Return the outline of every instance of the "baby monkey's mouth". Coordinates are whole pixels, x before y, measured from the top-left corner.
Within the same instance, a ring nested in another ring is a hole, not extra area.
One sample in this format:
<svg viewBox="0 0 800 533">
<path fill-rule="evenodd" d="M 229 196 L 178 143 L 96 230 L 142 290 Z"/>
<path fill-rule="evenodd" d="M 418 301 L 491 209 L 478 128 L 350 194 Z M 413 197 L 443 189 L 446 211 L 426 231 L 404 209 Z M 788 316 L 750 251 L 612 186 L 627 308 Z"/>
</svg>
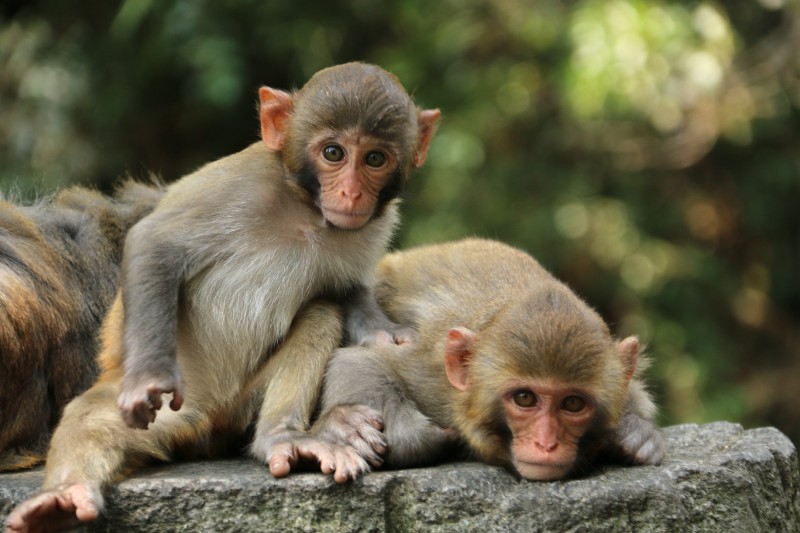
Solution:
<svg viewBox="0 0 800 533">
<path fill-rule="evenodd" d="M 329 223 L 337 228 L 350 230 L 354 229 L 358 229 L 365 225 L 371 218 L 373 212 L 340 211 L 327 208 L 321 207 L 323 218 Z"/>
<path fill-rule="evenodd" d="M 551 480 L 555 480 L 563 478 L 569 473 L 572 467 L 572 463 L 556 462 L 544 462 L 540 461 L 536 462 L 514 461 L 513 465 L 518 474 L 524 479 L 546 481 Z"/>
</svg>

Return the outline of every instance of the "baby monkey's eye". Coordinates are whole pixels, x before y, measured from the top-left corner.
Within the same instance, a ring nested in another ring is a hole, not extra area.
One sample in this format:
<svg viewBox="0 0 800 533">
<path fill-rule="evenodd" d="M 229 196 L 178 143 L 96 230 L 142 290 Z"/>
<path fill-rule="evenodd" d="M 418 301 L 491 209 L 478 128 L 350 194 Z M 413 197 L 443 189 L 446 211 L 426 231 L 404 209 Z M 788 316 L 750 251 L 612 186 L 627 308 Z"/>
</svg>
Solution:
<svg viewBox="0 0 800 533">
<path fill-rule="evenodd" d="M 521 407 L 527 408 L 536 405 L 538 400 L 536 396 L 532 391 L 528 390 L 521 390 L 513 393 L 513 399 L 514 403 Z"/>
<path fill-rule="evenodd" d="M 586 406 L 586 401 L 579 396 L 573 395 L 565 398 L 562 402 L 562 408 L 567 411 L 572 413 L 576 413 L 582 411 Z"/>
<path fill-rule="evenodd" d="M 341 161 L 344 157 L 344 151 L 342 147 L 338 145 L 334 144 L 330 144 L 325 146 L 322 151 L 323 157 L 327 160 L 332 162 L 336 162 Z"/>
<path fill-rule="evenodd" d="M 381 152 L 377 151 L 372 151 L 366 155 L 364 160 L 367 165 L 375 168 L 380 167 L 385 164 L 387 158 L 385 154 Z"/>
</svg>

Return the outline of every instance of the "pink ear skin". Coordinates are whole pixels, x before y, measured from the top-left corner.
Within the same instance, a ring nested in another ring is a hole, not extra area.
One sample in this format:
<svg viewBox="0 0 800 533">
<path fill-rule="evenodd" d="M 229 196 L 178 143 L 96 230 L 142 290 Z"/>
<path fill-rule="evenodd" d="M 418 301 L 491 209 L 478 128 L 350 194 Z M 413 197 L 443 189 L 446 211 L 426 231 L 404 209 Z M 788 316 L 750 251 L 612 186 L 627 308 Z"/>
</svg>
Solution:
<svg viewBox="0 0 800 533">
<path fill-rule="evenodd" d="M 430 142 L 437 128 L 437 122 L 442 114 L 438 108 L 432 110 L 423 110 L 419 112 L 418 118 L 419 130 L 416 153 L 414 157 L 413 163 L 416 168 L 420 168 L 425 163 Z"/>
<path fill-rule="evenodd" d="M 293 108 L 292 96 L 288 93 L 267 87 L 261 87 L 259 90 L 260 108 L 260 116 L 262 140 L 270 150 L 278 152 L 282 150 L 284 146 L 286 130 L 289 115 Z"/>
<path fill-rule="evenodd" d="M 468 363 L 472 355 L 474 344 L 478 336 L 469 329 L 462 327 L 449 329 L 444 355 L 446 375 L 451 384 L 457 389 L 461 391 L 466 391 L 469 386 Z"/>
<path fill-rule="evenodd" d="M 631 336 L 622 340 L 617 343 L 617 349 L 619 350 L 623 363 L 625 366 L 625 375 L 628 382 L 631 380 L 635 372 L 638 360 L 639 350 L 640 348 L 638 338 Z"/>
</svg>

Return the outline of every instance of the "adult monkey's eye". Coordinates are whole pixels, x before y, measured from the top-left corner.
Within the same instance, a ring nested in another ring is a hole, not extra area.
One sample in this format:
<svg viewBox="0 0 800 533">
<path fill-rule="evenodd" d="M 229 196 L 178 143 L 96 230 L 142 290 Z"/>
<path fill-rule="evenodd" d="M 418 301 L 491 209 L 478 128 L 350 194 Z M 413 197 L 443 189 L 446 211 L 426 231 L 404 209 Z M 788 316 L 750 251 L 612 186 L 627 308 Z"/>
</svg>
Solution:
<svg viewBox="0 0 800 533">
<path fill-rule="evenodd" d="M 386 155 L 381 152 L 377 151 L 373 151 L 368 153 L 365 157 L 365 162 L 368 166 L 377 168 L 382 166 L 386 161 Z"/>
<path fill-rule="evenodd" d="M 342 147 L 338 145 L 334 144 L 330 144 L 325 146 L 322 151 L 323 157 L 327 160 L 332 162 L 336 162 L 341 161 L 344 157 L 344 151 Z"/>
<path fill-rule="evenodd" d="M 586 400 L 579 396 L 573 395 L 565 398 L 562 402 L 562 408 L 567 411 L 572 413 L 576 413 L 582 411 L 586 406 Z"/>
<path fill-rule="evenodd" d="M 525 408 L 534 406 L 537 402 L 537 397 L 532 391 L 528 390 L 521 390 L 513 393 L 513 399 L 514 403 L 521 407 Z"/>
</svg>

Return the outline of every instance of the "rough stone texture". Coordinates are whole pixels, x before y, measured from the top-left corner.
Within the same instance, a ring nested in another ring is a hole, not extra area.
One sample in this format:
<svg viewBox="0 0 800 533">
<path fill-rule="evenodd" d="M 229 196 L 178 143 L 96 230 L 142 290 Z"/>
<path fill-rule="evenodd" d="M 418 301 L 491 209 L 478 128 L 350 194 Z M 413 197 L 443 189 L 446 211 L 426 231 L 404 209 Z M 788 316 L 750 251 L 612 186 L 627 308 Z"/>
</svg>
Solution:
<svg viewBox="0 0 800 533">
<path fill-rule="evenodd" d="M 272 479 L 264 468 L 248 458 L 178 464 L 148 469 L 109 491 L 106 518 L 88 528 L 92 531 L 478 531 L 576 532 L 581 531 L 653 531 L 800 532 L 800 473 L 797 450 L 788 438 L 772 427 L 745 431 L 737 424 L 719 422 L 700 426 L 688 424 L 664 429 L 670 451 L 664 464 L 658 467 L 608 467 L 582 479 L 558 482 L 520 482 L 501 469 L 474 463 L 449 464 L 433 468 L 373 473 L 351 484 L 338 486 L 328 477 L 313 473 L 294 475 L 282 480 Z M 42 470 L 0 475 L 0 516 L 5 517 L 16 503 L 35 492 L 42 479 Z"/>
</svg>

